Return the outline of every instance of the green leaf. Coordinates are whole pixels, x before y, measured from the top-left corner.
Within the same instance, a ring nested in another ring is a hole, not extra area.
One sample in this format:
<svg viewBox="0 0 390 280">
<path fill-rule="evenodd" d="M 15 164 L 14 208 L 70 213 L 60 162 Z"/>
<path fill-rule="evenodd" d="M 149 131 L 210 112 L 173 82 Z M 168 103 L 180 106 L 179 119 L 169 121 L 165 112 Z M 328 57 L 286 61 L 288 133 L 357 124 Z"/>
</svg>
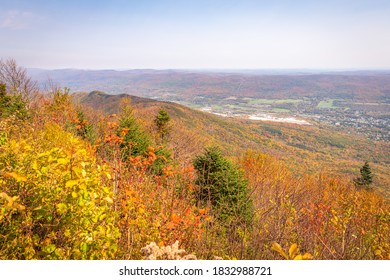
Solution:
<svg viewBox="0 0 390 280">
<path fill-rule="evenodd" d="M 88 249 L 88 245 L 87 244 L 83 242 L 80 247 L 81 252 L 86 253 Z"/>
<path fill-rule="evenodd" d="M 43 250 L 46 252 L 51 254 L 51 253 L 55 251 L 56 247 L 54 244 L 50 244 L 46 246 L 45 246 Z"/>
</svg>

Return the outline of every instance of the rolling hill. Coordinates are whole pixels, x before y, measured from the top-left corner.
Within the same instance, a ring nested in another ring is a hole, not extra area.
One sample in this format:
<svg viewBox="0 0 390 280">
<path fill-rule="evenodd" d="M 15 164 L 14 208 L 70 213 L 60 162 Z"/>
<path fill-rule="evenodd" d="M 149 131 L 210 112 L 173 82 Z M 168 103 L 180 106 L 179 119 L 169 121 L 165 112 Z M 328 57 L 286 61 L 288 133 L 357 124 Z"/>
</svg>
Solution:
<svg viewBox="0 0 390 280">
<path fill-rule="evenodd" d="M 98 110 L 107 115 L 120 112 L 120 103 L 125 98 L 130 98 L 137 116 L 147 131 L 153 134 L 154 127 L 153 120 L 160 108 L 164 108 L 172 118 L 170 137 L 168 145 L 173 152 L 173 156 L 184 165 L 189 164 L 196 155 L 202 152 L 204 146 L 219 145 L 228 156 L 237 157 L 241 155 L 247 150 L 256 150 L 274 156 L 286 162 L 291 169 L 300 174 L 321 172 L 334 175 L 351 177 L 351 180 L 359 174 L 359 168 L 367 159 L 372 165 L 375 176 L 375 183 L 381 193 L 389 197 L 390 175 L 390 167 L 389 154 L 390 146 L 388 142 L 375 142 L 350 132 L 335 131 L 332 127 L 317 122 L 310 126 L 256 121 L 218 116 L 186 107 L 175 103 L 158 101 L 125 94 L 111 95 L 96 91 L 88 93 L 77 93 L 72 96 L 78 103 Z"/>
</svg>

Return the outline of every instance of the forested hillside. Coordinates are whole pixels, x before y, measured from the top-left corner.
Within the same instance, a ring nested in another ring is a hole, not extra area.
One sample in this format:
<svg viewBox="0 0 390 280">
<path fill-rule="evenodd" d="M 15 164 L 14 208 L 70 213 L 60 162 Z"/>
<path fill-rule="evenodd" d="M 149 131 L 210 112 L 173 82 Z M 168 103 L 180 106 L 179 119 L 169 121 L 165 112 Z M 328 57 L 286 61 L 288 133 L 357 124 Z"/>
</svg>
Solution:
<svg viewBox="0 0 390 280">
<path fill-rule="evenodd" d="M 113 97 L 100 92 L 82 93 L 72 96 L 67 89 L 51 87 L 46 93 L 40 92 L 24 70 L 11 61 L 2 61 L 0 81 L 0 259 L 273 259 L 390 259 L 390 205 L 385 197 L 389 186 L 388 142 L 373 142 L 358 136 L 333 132 L 327 127 L 300 127 L 292 125 L 280 125 L 222 118 L 178 105 L 122 95 Z"/>
<path fill-rule="evenodd" d="M 321 172 L 333 175 L 346 176 L 351 180 L 359 174 L 359 170 L 366 160 L 370 161 L 375 174 L 375 181 L 376 189 L 389 198 L 390 187 L 390 165 L 389 156 L 390 144 L 385 141 L 372 141 L 350 132 L 343 132 L 335 131 L 332 127 L 317 123 L 311 126 L 255 121 L 232 118 L 225 118 L 199 111 L 174 103 L 157 101 L 124 94 L 120 95 L 110 95 L 96 91 L 88 93 L 77 93 L 72 96 L 74 101 L 99 111 L 104 115 L 116 114 L 120 113 L 120 104 L 125 99 L 129 99 L 134 109 L 134 114 L 138 117 L 149 134 L 155 134 L 155 127 L 153 119 L 149 116 L 155 116 L 161 108 L 167 111 L 172 118 L 170 122 L 171 127 L 167 147 L 173 152 L 173 156 L 184 166 L 192 163 L 193 158 L 202 152 L 205 146 L 218 145 L 226 156 L 238 157 L 248 150 L 256 150 L 279 159 L 289 166 L 290 170 L 301 175 L 308 173 L 312 174 Z"/>
</svg>

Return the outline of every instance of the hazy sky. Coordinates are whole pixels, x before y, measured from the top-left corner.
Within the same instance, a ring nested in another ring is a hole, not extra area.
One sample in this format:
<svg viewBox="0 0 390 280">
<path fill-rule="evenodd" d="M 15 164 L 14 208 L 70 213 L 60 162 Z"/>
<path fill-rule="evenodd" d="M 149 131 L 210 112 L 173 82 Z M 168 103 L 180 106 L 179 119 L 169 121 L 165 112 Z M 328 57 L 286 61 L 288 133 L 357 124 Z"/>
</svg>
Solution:
<svg viewBox="0 0 390 280">
<path fill-rule="evenodd" d="M 155 0 L 115 0 L 111 1 L 91 0 L 57 0 L 0 0 L 0 58 L 15 58 L 20 65 L 27 67 L 50 68 L 126 69 L 139 68 L 218 68 L 265 69 L 269 68 L 364 69 L 390 69 L 390 0 L 290 0 L 185 0 L 181 1 Z"/>
</svg>

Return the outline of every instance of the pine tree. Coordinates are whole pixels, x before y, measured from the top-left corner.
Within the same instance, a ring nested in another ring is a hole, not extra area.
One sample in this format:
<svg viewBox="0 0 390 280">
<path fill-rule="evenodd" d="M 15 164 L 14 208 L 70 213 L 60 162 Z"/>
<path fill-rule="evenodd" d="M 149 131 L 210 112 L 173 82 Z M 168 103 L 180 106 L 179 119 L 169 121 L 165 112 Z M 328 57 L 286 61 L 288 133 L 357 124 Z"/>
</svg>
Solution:
<svg viewBox="0 0 390 280">
<path fill-rule="evenodd" d="M 9 109 L 10 98 L 7 94 L 6 89 L 6 85 L 1 83 L 0 84 L 0 117 L 4 115 L 5 117 L 8 107 Z"/>
<path fill-rule="evenodd" d="M 119 128 L 117 133 L 122 136 L 124 131 L 124 137 L 123 141 L 120 146 L 122 155 L 122 159 L 126 160 L 129 156 L 133 156 L 143 155 L 151 145 L 151 141 L 148 135 L 142 129 L 133 113 L 133 109 L 129 104 L 125 104 L 122 108 L 122 110 L 119 121 Z"/>
<path fill-rule="evenodd" d="M 198 156 L 194 161 L 194 166 L 197 172 L 197 178 L 196 183 L 199 187 L 198 196 L 198 200 L 202 203 L 209 204 L 222 220 L 226 221 L 239 220 L 246 224 L 250 223 L 252 219 L 253 210 L 247 187 L 247 183 L 241 171 L 230 161 L 222 156 L 222 153 L 219 148 L 212 147 L 205 150 L 204 154 Z"/>
<path fill-rule="evenodd" d="M 16 117 L 20 119 L 24 119 L 28 117 L 27 104 L 22 98 L 21 94 L 15 94 L 11 95 L 7 94 L 7 88 L 6 84 L 0 83 L 0 117 L 6 117 L 11 115 L 15 115 Z"/>
<path fill-rule="evenodd" d="M 169 125 L 170 117 L 166 110 L 162 109 L 160 109 L 157 116 L 155 117 L 154 121 L 156 125 L 159 136 L 163 142 L 164 141 L 165 141 L 169 134 Z"/>
<path fill-rule="evenodd" d="M 371 187 L 373 175 L 372 174 L 371 169 L 367 161 L 366 161 L 364 165 L 360 168 L 360 177 L 359 177 L 354 180 L 356 186 L 359 187 L 365 187 L 366 189 L 370 189 L 373 187 Z"/>
<path fill-rule="evenodd" d="M 84 139 L 88 140 L 90 143 L 94 143 L 96 139 L 96 136 L 93 130 L 93 127 L 89 122 L 85 115 L 83 110 L 82 109 L 78 109 L 76 113 L 77 115 L 78 124 L 76 127 L 76 134 Z"/>
</svg>

